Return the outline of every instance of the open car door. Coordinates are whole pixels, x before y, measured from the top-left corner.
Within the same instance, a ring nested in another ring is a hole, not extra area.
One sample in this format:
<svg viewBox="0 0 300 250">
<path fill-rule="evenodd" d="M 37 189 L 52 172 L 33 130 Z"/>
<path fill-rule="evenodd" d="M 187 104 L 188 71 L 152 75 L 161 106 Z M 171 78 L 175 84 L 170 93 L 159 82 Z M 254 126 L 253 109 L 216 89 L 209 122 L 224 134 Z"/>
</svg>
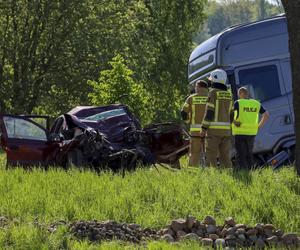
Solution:
<svg viewBox="0 0 300 250">
<path fill-rule="evenodd" d="M 21 115 L 21 117 L 27 118 L 42 126 L 42 127 L 48 129 L 46 130 L 50 130 L 50 117 L 45 115 Z"/>
<path fill-rule="evenodd" d="M 12 166 L 19 165 L 25 166 L 44 165 L 54 164 L 56 155 L 59 151 L 59 142 L 49 140 L 50 135 L 48 130 L 42 127 L 41 125 L 26 117 L 9 115 L 0 115 L 1 141 L 1 145 L 5 151 L 7 155 L 7 164 Z"/>
</svg>

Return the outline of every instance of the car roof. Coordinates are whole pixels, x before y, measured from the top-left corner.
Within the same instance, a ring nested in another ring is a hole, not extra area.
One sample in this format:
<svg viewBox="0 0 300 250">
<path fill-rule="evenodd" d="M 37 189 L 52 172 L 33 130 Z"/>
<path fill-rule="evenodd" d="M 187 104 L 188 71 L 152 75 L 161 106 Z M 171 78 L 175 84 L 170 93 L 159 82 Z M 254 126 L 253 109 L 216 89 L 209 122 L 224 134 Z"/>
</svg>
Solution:
<svg viewBox="0 0 300 250">
<path fill-rule="evenodd" d="M 111 104 L 113 105 L 99 106 L 78 106 L 69 111 L 68 114 L 73 115 L 79 118 L 83 118 L 97 114 L 106 111 L 121 108 L 126 106 L 122 104 Z"/>
</svg>

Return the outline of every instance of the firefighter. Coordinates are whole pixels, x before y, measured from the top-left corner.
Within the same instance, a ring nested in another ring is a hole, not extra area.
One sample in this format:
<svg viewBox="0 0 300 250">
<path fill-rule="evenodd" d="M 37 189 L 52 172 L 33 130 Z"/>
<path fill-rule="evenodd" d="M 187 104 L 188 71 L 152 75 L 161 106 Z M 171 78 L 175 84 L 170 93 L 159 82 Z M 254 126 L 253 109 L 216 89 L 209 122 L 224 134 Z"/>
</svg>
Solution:
<svg viewBox="0 0 300 250">
<path fill-rule="evenodd" d="M 200 136 L 201 124 L 204 115 L 208 92 L 207 83 L 202 80 L 198 80 L 195 84 L 195 94 L 190 95 L 186 100 L 181 113 L 183 120 L 189 123 L 190 127 L 190 133 L 191 137 L 190 141 L 189 160 L 188 166 L 200 166 L 202 157 L 204 160 L 204 138 Z"/>
<path fill-rule="evenodd" d="M 232 125 L 232 133 L 234 136 L 235 141 L 236 157 L 236 163 L 235 170 L 243 169 L 250 170 L 254 165 L 252 150 L 253 150 L 254 140 L 259 128 L 263 127 L 266 122 L 269 118 L 269 114 L 260 103 L 259 101 L 249 98 L 249 94 L 247 89 L 245 87 L 241 87 L 238 91 L 238 95 L 239 99 L 234 103 L 234 119 Z M 263 116 L 259 123 L 259 114 Z"/>
<path fill-rule="evenodd" d="M 206 137 L 205 147 L 206 153 L 207 165 L 217 167 L 217 156 L 219 159 L 220 166 L 227 167 L 232 167 L 231 158 L 231 117 L 233 112 L 232 108 L 232 104 L 233 104 L 231 91 L 227 89 L 226 83 L 227 79 L 227 75 L 225 71 L 221 69 L 216 69 L 210 73 L 208 80 L 211 81 L 211 87 L 208 96 L 204 118 L 202 124 L 202 128 L 201 135 Z"/>
</svg>

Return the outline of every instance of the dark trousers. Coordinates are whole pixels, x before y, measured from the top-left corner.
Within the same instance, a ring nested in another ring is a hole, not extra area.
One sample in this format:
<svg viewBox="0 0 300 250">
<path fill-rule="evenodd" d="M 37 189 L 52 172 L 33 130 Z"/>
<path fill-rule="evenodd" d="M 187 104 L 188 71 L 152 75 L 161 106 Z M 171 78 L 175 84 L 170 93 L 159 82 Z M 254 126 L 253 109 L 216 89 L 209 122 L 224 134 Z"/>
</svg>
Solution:
<svg viewBox="0 0 300 250">
<path fill-rule="evenodd" d="M 236 169 L 240 169 L 250 170 L 253 166 L 254 163 L 252 150 L 253 150 L 255 136 L 243 135 L 236 135 L 235 138 L 236 159 Z"/>
</svg>

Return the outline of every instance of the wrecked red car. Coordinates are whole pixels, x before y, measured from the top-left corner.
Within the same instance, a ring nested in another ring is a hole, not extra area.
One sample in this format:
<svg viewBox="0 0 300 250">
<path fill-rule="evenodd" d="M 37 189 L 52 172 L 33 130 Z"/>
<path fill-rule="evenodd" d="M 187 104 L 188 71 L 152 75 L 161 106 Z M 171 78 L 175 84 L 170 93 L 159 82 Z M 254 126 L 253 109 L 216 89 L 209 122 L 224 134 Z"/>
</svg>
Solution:
<svg viewBox="0 0 300 250">
<path fill-rule="evenodd" d="M 40 165 L 44 166 L 59 165 L 67 168 L 72 165 L 83 167 L 88 167 L 98 170 L 109 168 L 113 170 L 126 169 L 133 169 L 138 165 L 151 165 L 157 163 L 166 163 L 171 165 L 178 164 L 180 157 L 188 152 L 188 139 L 185 132 L 179 125 L 172 123 L 165 123 L 155 124 L 142 128 L 139 122 L 125 104 L 96 107 L 90 106 L 74 108 L 66 114 L 62 115 L 55 120 L 51 128 L 49 128 L 49 118 L 45 116 L 26 116 L 0 115 L 1 140 L 1 144 L 7 155 L 7 162 L 8 166 L 14 166 L 18 165 L 27 166 L 33 166 Z M 44 118 L 48 127 L 40 124 Z"/>
</svg>

